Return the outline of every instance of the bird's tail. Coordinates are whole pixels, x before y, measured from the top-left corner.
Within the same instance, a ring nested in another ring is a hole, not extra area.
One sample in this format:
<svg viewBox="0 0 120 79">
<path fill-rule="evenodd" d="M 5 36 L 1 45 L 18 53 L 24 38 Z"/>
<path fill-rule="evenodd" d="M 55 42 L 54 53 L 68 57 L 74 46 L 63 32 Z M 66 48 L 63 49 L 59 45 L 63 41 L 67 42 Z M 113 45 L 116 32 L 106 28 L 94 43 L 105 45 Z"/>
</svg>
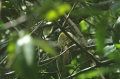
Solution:
<svg viewBox="0 0 120 79">
<path fill-rule="evenodd" d="M 67 50 L 63 55 L 63 62 L 65 65 L 70 64 L 72 60 L 72 56 L 69 50 Z M 68 45 L 64 46 L 64 50 L 65 50 L 69 47 L 67 46 Z"/>
</svg>

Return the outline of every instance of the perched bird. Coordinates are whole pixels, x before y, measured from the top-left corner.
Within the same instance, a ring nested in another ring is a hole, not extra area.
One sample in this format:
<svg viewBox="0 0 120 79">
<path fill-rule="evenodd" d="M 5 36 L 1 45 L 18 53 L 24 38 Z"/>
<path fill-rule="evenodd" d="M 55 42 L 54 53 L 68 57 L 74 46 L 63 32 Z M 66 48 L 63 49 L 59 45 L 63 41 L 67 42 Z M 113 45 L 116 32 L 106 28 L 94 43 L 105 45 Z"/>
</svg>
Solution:
<svg viewBox="0 0 120 79">
<path fill-rule="evenodd" d="M 58 44 L 61 49 L 61 53 L 62 52 L 65 50 L 71 45 L 72 41 L 62 32 L 61 32 L 58 38 Z M 72 58 L 71 54 L 69 50 L 68 50 L 63 54 L 63 58 L 61 59 L 63 59 L 63 63 L 66 65 L 71 63 Z M 72 38 L 73 36 L 70 32 L 67 32 Z"/>
<path fill-rule="evenodd" d="M 56 29 L 51 35 L 50 37 L 52 38 L 49 40 L 56 41 L 57 40 L 59 35 L 60 35 L 61 32 L 60 29 Z"/>
</svg>

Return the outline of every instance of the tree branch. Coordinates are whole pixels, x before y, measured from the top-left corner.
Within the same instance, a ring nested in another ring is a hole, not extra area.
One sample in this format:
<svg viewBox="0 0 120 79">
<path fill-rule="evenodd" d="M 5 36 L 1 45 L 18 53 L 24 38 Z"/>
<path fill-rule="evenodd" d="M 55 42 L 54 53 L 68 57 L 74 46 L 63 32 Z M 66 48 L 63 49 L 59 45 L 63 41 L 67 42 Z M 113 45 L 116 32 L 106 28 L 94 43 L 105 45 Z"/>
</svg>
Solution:
<svg viewBox="0 0 120 79">
<path fill-rule="evenodd" d="M 64 79 L 71 79 L 76 76 L 80 74 L 91 70 L 96 68 L 110 64 L 112 61 L 113 60 L 105 60 L 107 61 L 103 61 L 98 65 L 94 65 L 90 67 L 84 69 L 78 72 L 77 73 L 67 77 L 67 78 Z"/>
</svg>

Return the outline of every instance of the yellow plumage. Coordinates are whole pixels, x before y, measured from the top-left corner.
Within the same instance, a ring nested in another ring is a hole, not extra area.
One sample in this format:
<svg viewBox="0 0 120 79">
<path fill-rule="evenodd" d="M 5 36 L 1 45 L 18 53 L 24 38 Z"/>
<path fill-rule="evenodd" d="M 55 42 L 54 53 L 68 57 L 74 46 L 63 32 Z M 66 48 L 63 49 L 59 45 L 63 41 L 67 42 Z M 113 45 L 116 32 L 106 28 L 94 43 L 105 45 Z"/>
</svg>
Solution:
<svg viewBox="0 0 120 79">
<path fill-rule="evenodd" d="M 59 35 L 58 40 L 58 44 L 61 49 L 61 51 L 63 51 L 67 49 L 68 47 L 68 45 L 69 47 L 72 42 L 63 32 Z M 63 63 L 65 64 L 69 64 L 71 62 L 72 58 L 71 54 L 68 49 L 63 55 Z M 72 38 L 73 36 L 70 32 L 67 32 Z"/>
</svg>

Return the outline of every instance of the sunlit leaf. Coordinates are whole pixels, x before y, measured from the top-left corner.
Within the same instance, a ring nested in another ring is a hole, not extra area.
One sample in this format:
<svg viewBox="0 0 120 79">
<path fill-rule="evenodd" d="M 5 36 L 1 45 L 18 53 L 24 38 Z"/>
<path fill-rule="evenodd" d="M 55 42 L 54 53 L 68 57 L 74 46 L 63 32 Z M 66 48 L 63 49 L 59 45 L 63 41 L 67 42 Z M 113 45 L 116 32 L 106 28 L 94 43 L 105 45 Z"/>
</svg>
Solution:
<svg viewBox="0 0 120 79">
<path fill-rule="evenodd" d="M 23 50 L 24 56 L 28 65 L 32 65 L 34 60 L 34 54 L 35 56 L 33 42 L 31 37 L 30 36 L 30 35 L 27 35 L 21 38 L 17 41 L 17 47 L 19 48 L 16 48 L 16 53 L 20 53 L 21 50 Z M 22 53 L 22 52 L 21 51 L 21 53 Z"/>
<path fill-rule="evenodd" d="M 87 24 L 83 19 L 79 24 L 80 24 L 81 29 L 83 32 L 87 30 L 88 29 L 88 25 Z"/>
<path fill-rule="evenodd" d="M 58 16 L 59 16 L 55 10 L 51 10 L 46 14 L 46 18 L 50 21 L 50 20 L 54 20 L 58 18 Z"/>
<path fill-rule="evenodd" d="M 56 19 L 65 13 L 69 11 L 70 11 L 71 8 L 70 5 L 66 4 L 62 4 L 55 7 L 55 8 L 47 12 L 46 17 L 48 20 L 55 20 Z"/>
<path fill-rule="evenodd" d="M 57 10 L 59 15 L 62 15 L 67 12 L 70 11 L 71 7 L 69 4 L 64 4 L 59 6 L 58 6 Z"/>
<path fill-rule="evenodd" d="M 7 67 L 11 67 L 12 65 L 12 67 L 16 72 L 17 73 L 21 76 L 28 78 L 34 78 L 34 77 L 36 73 L 35 58 L 34 46 L 32 37 L 29 35 L 27 35 L 23 32 L 25 31 L 20 31 L 19 36 L 17 39 L 15 35 L 14 37 L 12 38 L 16 40 L 14 40 L 10 43 L 8 47 L 8 50 L 9 54 L 8 52 L 9 58 L 7 59 L 9 59 Z M 27 70 L 27 74 L 26 72 Z"/>
<path fill-rule="evenodd" d="M 115 44 L 116 48 L 120 48 L 120 44 Z"/>
</svg>

